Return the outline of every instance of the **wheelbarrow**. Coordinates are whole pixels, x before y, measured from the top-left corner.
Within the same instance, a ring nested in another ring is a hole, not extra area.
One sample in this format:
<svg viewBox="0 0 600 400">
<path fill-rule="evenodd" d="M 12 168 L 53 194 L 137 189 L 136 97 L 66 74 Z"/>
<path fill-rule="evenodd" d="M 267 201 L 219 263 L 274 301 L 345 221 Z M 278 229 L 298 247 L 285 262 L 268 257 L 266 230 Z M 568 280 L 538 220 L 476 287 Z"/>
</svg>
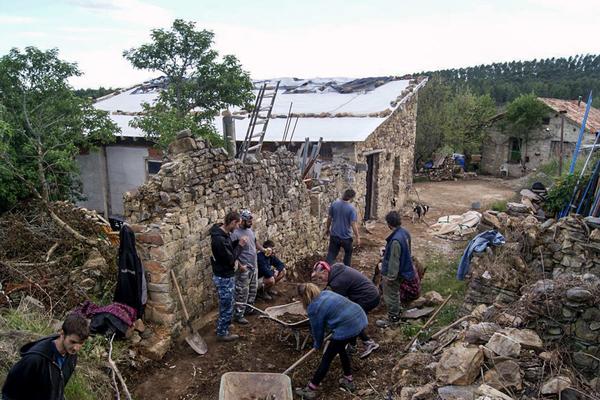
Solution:
<svg viewBox="0 0 600 400">
<path fill-rule="evenodd" d="M 287 340 L 290 336 L 294 336 L 296 343 L 296 350 L 300 350 L 304 348 L 310 336 L 310 334 L 305 335 L 304 341 L 301 340 L 302 332 L 309 330 L 310 322 L 300 301 L 277 306 L 268 307 L 264 311 L 248 303 L 235 303 L 238 305 L 248 307 L 260 313 L 262 318 L 265 318 L 273 321 L 280 325 L 285 333 L 280 334 L 279 340 L 283 341 Z M 285 321 L 285 315 L 288 314 L 306 317 L 298 321 Z"/>
<path fill-rule="evenodd" d="M 272 373 L 248 372 L 229 372 L 222 375 L 220 385 L 219 400 L 293 400 L 291 381 L 286 374 Z"/>
</svg>

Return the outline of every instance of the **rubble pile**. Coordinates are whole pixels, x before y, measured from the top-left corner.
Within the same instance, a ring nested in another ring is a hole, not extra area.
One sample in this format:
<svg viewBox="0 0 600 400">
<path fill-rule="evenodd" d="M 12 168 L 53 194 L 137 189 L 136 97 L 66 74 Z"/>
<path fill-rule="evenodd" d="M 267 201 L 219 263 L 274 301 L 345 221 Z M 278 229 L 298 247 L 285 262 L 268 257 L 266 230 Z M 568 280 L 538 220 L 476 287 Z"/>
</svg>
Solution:
<svg viewBox="0 0 600 400">
<path fill-rule="evenodd" d="M 584 393 L 600 399 L 600 232 L 595 225 L 578 216 L 569 216 L 558 221 L 550 220 L 541 223 L 530 208 L 525 209 L 517 202 L 504 213 L 488 211 L 483 213 L 480 230 L 497 229 L 508 239 L 504 246 L 488 248 L 482 253 L 473 255 L 463 310 L 464 315 L 456 325 L 419 346 L 413 346 L 412 352 L 399 361 L 394 372 L 398 379 L 397 387 L 401 399 L 478 399 L 536 399 L 541 398 L 581 399 Z M 422 364 L 417 373 L 410 370 L 416 359 Z"/>
<path fill-rule="evenodd" d="M 456 165 L 452 157 L 451 156 L 447 156 L 442 159 L 438 159 L 430 170 L 428 170 L 428 177 L 430 181 L 439 181 L 454 180 L 456 174 L 460 174 L 463 169 Z"/>
<path fill-rule="evenodd" d="M 17 306 L 27 295 L 40 300 L 45 308 L 59 314 L 72 308 L 85 299 L 100 298 L 107 292 L 111 292 L 116 278 L 116 256 L 117 248 L 111 240 L 109 225 L 93 211 L 77 207 L 67 202 L 54 202 L 49 205 L 56 215 L 66 224 L 85 237 L 94 241 L 95 246 L 80 242 L 65 230 L 49 214 L 43 205 L 34 203 L 4 214 L 0 220 L 0 292 L 0 306 Z"/>
</svg>

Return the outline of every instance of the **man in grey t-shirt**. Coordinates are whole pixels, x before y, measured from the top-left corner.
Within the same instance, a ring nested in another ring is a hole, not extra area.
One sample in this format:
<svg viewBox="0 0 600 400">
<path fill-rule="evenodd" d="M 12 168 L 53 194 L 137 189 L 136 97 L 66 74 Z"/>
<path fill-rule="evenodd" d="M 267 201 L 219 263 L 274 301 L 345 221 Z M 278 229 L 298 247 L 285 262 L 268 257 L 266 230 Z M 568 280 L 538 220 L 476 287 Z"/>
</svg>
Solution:
<svg viewBox="0 0 600 400">
<path fill-rule="evenodd" d="M 360 239 L 357 222 L 357 211 L 351 203 L 357 193 L 352 189 L 348 189 L 344 191 L 341 199 L 338 199 L 330 205 L 326 229 L 330 237 L 327 259 L 328 264 L 333 265 L 342 247 L 344 251 L 343 263 L 348 266 L 351 266 L 351 260 L 353 248 L 353 239 L 356 239 L 356 245 L 360 247 Z"/>
<path fill-rule="evenodd" d="M 234 242 L 244 237 L 246 238 L 246 244 L 238 258 L 240 266 L 236 272 L 235 281 L 235 299 L 236 303 L 242 303 L 253 304 L 255 300 L 257 291 L 257 248 L 262 251 L 264 249 L 257 242 L 255 233 L 252 229 L 253 217 L 249 210 L 243 210 L 240 212 L 241 220 L 241 224 L 235 229 L 231 235 L 231 240 Z M 244 317 L 246 306 L 235 306 L 233 319 L 236 323 L 244 325 L 249 323 Z"/>
</svg>

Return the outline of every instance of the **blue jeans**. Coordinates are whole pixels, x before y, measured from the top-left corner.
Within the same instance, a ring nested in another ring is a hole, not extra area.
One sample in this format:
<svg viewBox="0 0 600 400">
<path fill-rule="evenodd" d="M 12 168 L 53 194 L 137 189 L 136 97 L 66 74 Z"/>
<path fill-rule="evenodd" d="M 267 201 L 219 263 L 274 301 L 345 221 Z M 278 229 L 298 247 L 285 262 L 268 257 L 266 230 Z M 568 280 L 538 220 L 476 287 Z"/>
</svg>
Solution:
<svg viewBox="0 0 600 400">
<path fill-rule="evenodd" d="M 229 326 L 230 326 L 233 314 L 234 303 L 235 281 L 235 277 L 226 278 L 217 276 L 213 276 L 213 282 L 215 285 L 219 299 L 219 314 L 216 331 L 217 336 L 227 336 L 229 333 Z"/>
<path fill-rule="evenodd" d="M 328 252 L 326 260 L 328 264 L 332 265 L 335 262 L 341 247 L 344 251 L 343 263 L 348 266 L 351 266 L 351 260 L 353 248 L 352 249 L 353 238 L 343 239 L 336 236 L 330 236 Z"/>
</svg>

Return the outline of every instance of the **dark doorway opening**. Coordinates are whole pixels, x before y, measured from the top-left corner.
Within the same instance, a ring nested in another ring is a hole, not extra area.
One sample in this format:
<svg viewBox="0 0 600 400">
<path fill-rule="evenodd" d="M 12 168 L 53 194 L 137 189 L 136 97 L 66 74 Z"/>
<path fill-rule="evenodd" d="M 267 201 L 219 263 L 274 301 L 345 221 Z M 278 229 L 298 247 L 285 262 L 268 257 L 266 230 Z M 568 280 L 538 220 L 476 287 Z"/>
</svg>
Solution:
<svg viewBox="0 0 600 400">
<path fill-rule="evenodd" d="M 379 153 L 367 155 L 367 169 L 366 184 L 367 186 L 366 191 L 365 210 L 364 219 L 368 220 L 377 218 L 377 201 L 378 189 L 377 185 L 378 179 Z"/>
</svg>

